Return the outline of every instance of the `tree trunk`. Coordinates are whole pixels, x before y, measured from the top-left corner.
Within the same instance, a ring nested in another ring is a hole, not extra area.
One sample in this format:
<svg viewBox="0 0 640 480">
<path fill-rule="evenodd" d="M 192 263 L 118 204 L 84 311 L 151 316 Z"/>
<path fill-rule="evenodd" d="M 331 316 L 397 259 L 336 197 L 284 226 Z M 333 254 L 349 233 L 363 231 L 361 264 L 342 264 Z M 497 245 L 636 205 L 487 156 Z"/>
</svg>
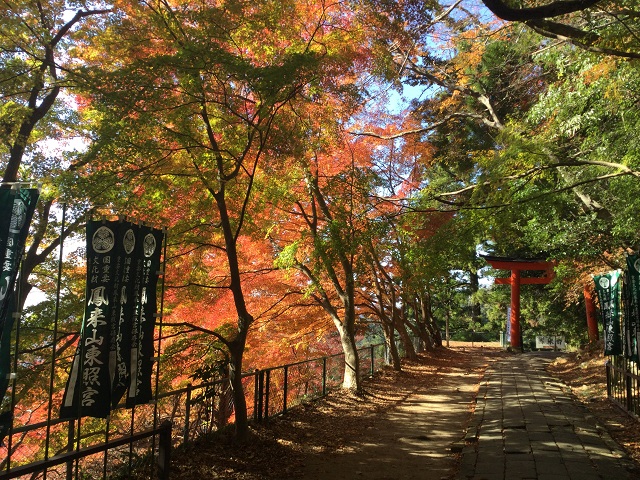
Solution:
<svg viewBox="0 0 640 480">
<path fill-rule="evenodd" d="M 440 330 L 437 325 L 433 316 L 431 308 L 430 296 L 426 293 L 420 296 L 421 311 L 422 311 L 425 322 L 425 326 L 429 332 L 430 335 L 433 341 L 434 346 L 438 347 L 442 347 L 442 336 Z"/>
<path fill-rule="evenodd" d="M 398 313 L 398 309 L 393 306 L 393 311 L 394 321 L 395 327 L 399 333 L 402 342 L 404 346 L 406 358 L 413 360 L 417 360 L 418 357 L 413 344 L 412 340 L 407 331 L 404 319 Z"/>
<path fill-rule="evenodd" d="M 395 330 L 393 326 L 387 323 L 383 322 L 383 327 L 385 339 L 386 349 L 389 354 L 392 366 L 395 371 L 401 371 L 402 367 L 401 365 L 401 361 L 397 347 L 395 341 Z"/>
<path fill-rule="evenodd" d="M 360 380 L 359 369 L 359 358 L 357 350 L 353 328 L 350 328 L 346 325 L 342 324 L 338 328 L 340 336 L 342 347 L 344 353 L 345 365 L 342 388 L 361 392 L 362 389 Z"/>
<path fill-rule="evenodd" d="M 242 443 L 246 442 L 248 438 L 248 417 L 246 400 L 242 383 L 242 373 L 244 342 L 237 339 L 229 343 L 230 357 L 229 376 L 229 380 L 232 391 L 235 415 L 235 438 L 237 442 Z"/>
<path fill-rule="evenodd" d="M 481 308 L 479 304 L 476 299 L 476 295 L 479 290 L 479 276 L 477 271 L 469 271 L 470 278 L 471 302 L 471 316 L 473 324 L 481 324 Z"/>
<path fill-rule="evenodd" d="M 226 253 L 230 275 L 230 289 L 233 295 L 236 312 L 238 316 L 237 323 L 237 335 L 227 343 L 230 353 L 230 366 L 229 377 L 232 390 L 235 410 L 235 439 L 240 443 L 246 442 L 248 435 L 248 421 L 247 408 L 242 381 L 243 355 L 249 328 L 253 321 L 253 317 L 248 312 L 242 288 L 241 278 L 237 248 L 237 241 L 232 228 L 226 201 L 224 189 L 214 195 L 220 216 L 220 223 L 225 239 Z"/>
<path fill-rule="evenodd" d="M 425 293 L 420 296 L 418 300 L 419 302 L 422 321 L 422 325 L 426 332 L 430 340 L 429 342 L 430 346 L 429 351 L 433 351 L 436 346 L 436 341 L 431 324 L 431 318 L 429 294 Z"/>
<path fill-rule="evenodd" d="M 425 325 L 425 319 L 424 314 L 422 311 L 422 307 L 419 303 L 417 299 L 413 299 L 412 306 L 414 311 L 415 319 L 415 328 L 409 324 L 414 333 L 419 336 L 423 344 L 426 351 L 433 351 L 433 346 L 432 339 Z"/>
</svg>

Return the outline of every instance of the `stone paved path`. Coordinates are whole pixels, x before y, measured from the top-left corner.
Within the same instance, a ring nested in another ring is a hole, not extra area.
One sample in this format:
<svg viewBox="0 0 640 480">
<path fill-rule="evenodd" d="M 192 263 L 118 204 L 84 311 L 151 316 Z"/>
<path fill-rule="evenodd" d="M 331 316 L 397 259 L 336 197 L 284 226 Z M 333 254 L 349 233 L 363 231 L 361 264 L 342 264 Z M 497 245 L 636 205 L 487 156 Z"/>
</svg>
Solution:
<svg viewBox="0 0 640 480">
<path fill-rule="evenodd" d="M 498 361 L 489 366 L 478 393 L 476 410 L 472 418 L 467 437 L 471 441 L 463 450 L 458 479 L 499 480 L 535 479 L 540 480 L 585 480 L 608 479 L 624 480 L 640 478 L 639 472 L 633 472 L 634 465 L 604 429 L 596 424 L 595 419 L 564 390 L 562 385 L 544 371 L 544 365 L 555 357 L 553 353 L 528 353 Z"/>
</svg>

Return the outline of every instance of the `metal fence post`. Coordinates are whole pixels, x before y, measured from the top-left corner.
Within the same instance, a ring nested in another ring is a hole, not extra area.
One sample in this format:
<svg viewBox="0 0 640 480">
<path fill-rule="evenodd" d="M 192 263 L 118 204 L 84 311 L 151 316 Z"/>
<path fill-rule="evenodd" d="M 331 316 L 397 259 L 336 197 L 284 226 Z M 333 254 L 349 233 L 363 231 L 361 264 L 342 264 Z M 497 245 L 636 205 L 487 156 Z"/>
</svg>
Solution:
<svg viewBox="0 0 640 480">
<path fill-rule="evenodd" d="M 624 366 L 625 385 L 626 395 L 626 407 L 628 412 L 633 412 L 633 403 L 632 382 L 630 364 L 629 360 L 625 359 Z"/>
<path fill-rule="evenodd" d="M 258 421 L 259 391 L 259 371 L 257 368 L 254 372 L 254 408 L 253 413 L 254 421 Z"/>
<path fill-rule="evenodd" d="M 632 406 L 632 412 L 636 415 L 638 415 L 638 364 L 632 361 L 629 366 L 632 369 L 631 374 L 631 384 L 633 387 L 633 398 L 631 402 Z"/>
<path fill-rule="evenodd" d="M 375 361 L 375 357 L 374 346 L 372 346 L 374 345 L 370 346 L 371 365 L 371 377 L 373 377 L 375 372 L 375 366 L 374 368 Z"/>
<path fill-rule="evenodd" d="M 75 420 L 70 420 L 68 424 L 67 439 L 68 444 L 67 445 L 67 452 L 72 452 L 74 448 L 75 438 Z M 66 480 L 72 480 L 74 471 L 73 467 L 74 463 L 73 461 L 66 462 Z"/>
<path fill-rule="evenodd" d="M 283 410 L 282 414 L 287 412 L 287 405 L 288 383 L 288 365 L 285 365 L 283 375 L 284 375 L 283 388 Z"/>
<path fill-rule="evenodd" d="M 264 413 L 264 419 L 268 421 L 269 415 L 269 411 L 270 389 L 270 384 L 271 370 L 266 370 L 265 390 Z"/>
<path fill-rule="evenodd" d="M 263 411 L 264 379 L 264 371 L 258 371 L 258 391 L 257 400 L 258 404 L 257 413 L 257 421 L 261 421 L 263 417 Z"/>
<path fill-rule="evenodd" d="M 327 358 L 323 356 L 323 362 L 322 383 L 322 395 L 325 396 L 326 394 L 326 390 L 327 370 Z"/>
<path fill-rule="evenodd" d="M 189 440 L 190 416 L 191 405 L 192 391 L 192 385 L 190 382 L 187 386 L 186 396 L 185 415 L 185 419 L 183 437 L 183 444 L 186 445 Z"/>
<path fill-rule="evenodd" d="M 165 420 L 160 427 L 159 444 L 158 465 L 158 476 L 160 480 L 168 480 L 170 472 L 171 440 L 172 423 L 168 420 Z"/>
</svg>

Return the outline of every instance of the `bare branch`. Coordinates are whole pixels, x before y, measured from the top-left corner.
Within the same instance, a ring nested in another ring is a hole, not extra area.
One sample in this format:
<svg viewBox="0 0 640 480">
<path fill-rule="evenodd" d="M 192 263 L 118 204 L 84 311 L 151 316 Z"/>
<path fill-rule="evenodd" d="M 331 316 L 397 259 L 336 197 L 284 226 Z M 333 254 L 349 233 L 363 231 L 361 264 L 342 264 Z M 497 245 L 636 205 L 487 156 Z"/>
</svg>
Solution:
<svg viewBox="0 0 640 480">
<path fill-rule="evenodd" d="M 213 336 L 224 344 L 228 347 L 229 345 L 229 341 L 219 333 L 196 325 L 188 322 L 182 322 L 174 323 L 164 322 L 162 326 L 169 327 L 187 327 L 193 331 L 197 331 Z"/>
<path fill-rule="evenodd" d="M 358 132 L 350 131 L 348 133 L 354 136 L 365 136 L 372 137 L 384 140 L 391 140 L 411 135 L 426 133 L 434 130 L 456 118 L 468 118 L 485 121 L 485 118 L 481 115 L 469 113 L 453 113 L 442 120 L 431 124 L 429 126 L 421 128 L 406 130 L 390 135 L 383 135 L 370 131 Z"/>
</svg>

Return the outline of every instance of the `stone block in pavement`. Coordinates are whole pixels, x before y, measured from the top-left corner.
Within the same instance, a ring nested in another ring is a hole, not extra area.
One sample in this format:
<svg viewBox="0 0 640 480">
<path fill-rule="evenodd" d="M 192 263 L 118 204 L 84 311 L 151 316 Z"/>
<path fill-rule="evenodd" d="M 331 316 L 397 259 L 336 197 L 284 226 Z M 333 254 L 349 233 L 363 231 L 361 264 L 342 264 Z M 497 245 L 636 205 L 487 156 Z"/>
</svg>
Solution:
<svg viewBox="0 0 640 480">
<path fill-rule="evenodd" d="M 578 478 L 582 475 L 590 475 L 596 473 L 593 466 L 591 464 L 588 459 L 581 461 L 563 461 L 570 478 Z"/>
<path fill-rule="evenodd" d="M 475 468 L 475 478 L 476 478 L 488 475 L 504 475 L 505 466 L 503 462 L 492 461 L 488 461 L 482 457 L 479 457 L 476 463 Z"/>
<path fill-rule="evenodd" d="M 526 461 L 516 460 L 510 461 L 508 457 L 507 460 L 505 470 L 505 479 L 537 479 L 537 474 L 535 462 L 532 460 Z"/>
<path fill-rule="evenodd" d="M 536 471 L 539 475 L 543 474 L 558 475 L 563 475 L 566 480 L 568 473 L 564 464 L 561 457 L 558 455 L 556 456 L 535 456 Z"/>
<path fill-rule="evenodd" d="M 537 480 L 566 480 L 568 479 L 567 474 L 566 472 L 561 474 L 547 473 L 538 473 L 538 475 Z"/>
</svg>

